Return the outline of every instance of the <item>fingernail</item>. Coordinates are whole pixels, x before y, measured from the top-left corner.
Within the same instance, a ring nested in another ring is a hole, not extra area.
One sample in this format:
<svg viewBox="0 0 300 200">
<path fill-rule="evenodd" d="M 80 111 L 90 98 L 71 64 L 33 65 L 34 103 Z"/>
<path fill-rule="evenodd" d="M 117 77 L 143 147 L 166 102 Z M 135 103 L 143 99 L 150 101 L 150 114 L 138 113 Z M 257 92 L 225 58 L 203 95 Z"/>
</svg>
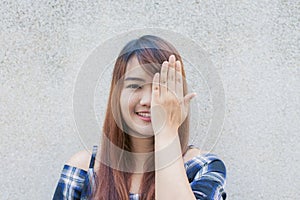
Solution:
<svg viewBox="0 0 300 200">
<path fill-rule="evenodd" d="M 176 59 L 174 55 L 171 55 L 170 57 L 170 61 L 174 61 L 174 63 Z"/>
</svg>

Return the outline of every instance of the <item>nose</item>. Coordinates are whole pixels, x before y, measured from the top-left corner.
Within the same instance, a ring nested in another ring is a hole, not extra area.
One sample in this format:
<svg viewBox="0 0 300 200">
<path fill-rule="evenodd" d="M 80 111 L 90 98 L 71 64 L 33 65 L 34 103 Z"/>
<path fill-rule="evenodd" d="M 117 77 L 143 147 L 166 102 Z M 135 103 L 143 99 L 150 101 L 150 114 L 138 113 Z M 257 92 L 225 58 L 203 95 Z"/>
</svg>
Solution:
<svg viewBox="0 0 300 200">
<path fill-rule="evenodd" d="M 152 88 L 150 87 L 146 87 L 144 91 L 144 92 L 141 93 L 140 102 L 141 105 L 149 107 L 151 106 L 152 92 Z"/>
</svg>

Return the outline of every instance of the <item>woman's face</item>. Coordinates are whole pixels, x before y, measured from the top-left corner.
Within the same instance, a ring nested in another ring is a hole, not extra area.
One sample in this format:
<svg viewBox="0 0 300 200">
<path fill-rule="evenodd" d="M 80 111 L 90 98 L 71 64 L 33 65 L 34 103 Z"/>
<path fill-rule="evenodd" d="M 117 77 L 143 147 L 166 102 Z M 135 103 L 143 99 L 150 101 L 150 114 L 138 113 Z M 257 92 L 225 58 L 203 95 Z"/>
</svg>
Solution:
<svg viewBox="0 0 300 200">
<path fill-rule="evenodd" d="M 136 57 L 137 56 L 133 56 L 127 64 L 126 72 L 124 76 L 124 82 L 123 87 L 121 91 L 120 102 L 121 112 L 124 120 L 128 128 L 127 133 L 133 136 L 138 137 L 148 137 L 153 136 L 153 131 L 151 121 L 151 117 L 150 110 L 151 106 L 152 90 L 152 81 L 153 77 L 144 70 L 140 65 Z"/>
</svg>

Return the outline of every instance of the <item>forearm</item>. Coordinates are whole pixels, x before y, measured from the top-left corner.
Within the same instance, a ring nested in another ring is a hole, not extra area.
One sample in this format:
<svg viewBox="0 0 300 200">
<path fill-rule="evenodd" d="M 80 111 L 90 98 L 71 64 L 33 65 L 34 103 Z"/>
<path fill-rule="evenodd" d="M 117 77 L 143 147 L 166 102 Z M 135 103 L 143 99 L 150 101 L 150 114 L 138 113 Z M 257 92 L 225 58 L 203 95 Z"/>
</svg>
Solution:
<svg viewBox="0 0 300 200">
<path fill-rule="evenodd" d="M 182 155 L 181 147 L 179 137 L 176 130 L 176 134 L 172 133 L 173 136 L 170 135 L 171 130 L 164 130 L 164 131 L 155 136 L 155 165 L 156 169 L 155 176 L 155 180 L 156 200 L 166 200 L 170 199 L 175 200 L 183 200 L 181 199 L 190 200 L 194 200 L 196 199 L 190 186 L 186 173 L 183 160 L 181 155 Z"/>
</svg>

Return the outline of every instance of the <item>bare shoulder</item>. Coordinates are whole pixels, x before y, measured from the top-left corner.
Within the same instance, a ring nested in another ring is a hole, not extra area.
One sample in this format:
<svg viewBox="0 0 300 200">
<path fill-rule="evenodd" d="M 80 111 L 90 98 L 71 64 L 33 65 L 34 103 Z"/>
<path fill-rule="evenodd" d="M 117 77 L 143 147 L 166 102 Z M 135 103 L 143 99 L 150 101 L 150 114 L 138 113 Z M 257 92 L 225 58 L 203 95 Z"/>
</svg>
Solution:
<svg viewBox="0 0 300 200">
<path fill-rule="evenodd" d="M 91 152 L 90 152 L 86 150 L 82 150 L 84 151 L 80 151 L 72 156 L 66 163 L 67 165 L 82 169 L 86 171 L 88 170 L 91 157 Z"/>
<path fill-rule="evenodd" d="M 190 148 L 192 149 L 188 149 L 188 150 L 184 156 L 183 158 L 184 162 L 186 162 L 199 155 L 203 153 L 200 149 L 196 148 Z"/>
</svg>

